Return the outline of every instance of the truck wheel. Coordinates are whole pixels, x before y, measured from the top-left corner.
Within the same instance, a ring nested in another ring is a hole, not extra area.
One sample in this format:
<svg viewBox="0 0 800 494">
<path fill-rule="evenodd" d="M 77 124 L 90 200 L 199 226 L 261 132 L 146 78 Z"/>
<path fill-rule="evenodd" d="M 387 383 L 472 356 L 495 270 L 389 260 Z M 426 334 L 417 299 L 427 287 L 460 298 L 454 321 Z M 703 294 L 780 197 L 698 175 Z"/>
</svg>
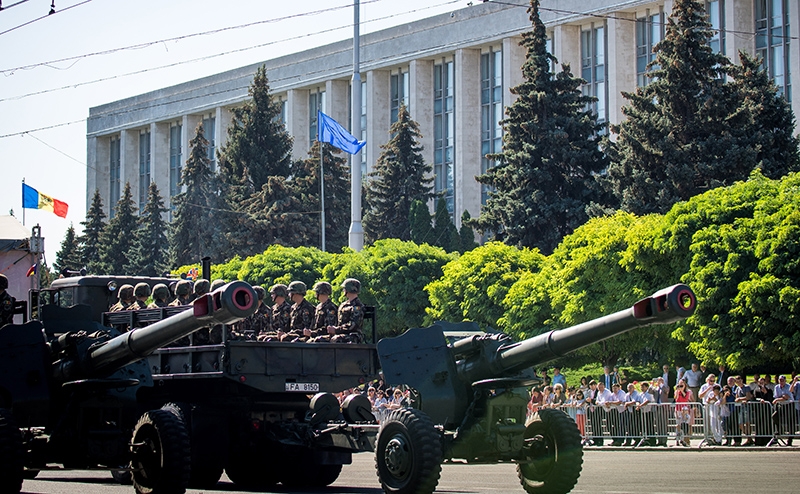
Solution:
<svg viewBox="0 0 800 494">
<path fill-rule="evenodd" d="M 183 422 L 190 439 L 191 463 L 191 471 L 189 483 L 189 488 L 206 490 L 213 488 L 219 481 L 222 475 L 224 467 L 224 460 L 218 460 L 217 456 L 200 450 L 204 440 L 206 442 L 213 441 L 214 436 L 210 437 L 208 433 L 199 436 L 193 425 L 194 416 L 190 404 L 169 402 L 160 408 L 174 414 Z M 218 452 L 222 446 L 214 447 L 212 452 Z"/>
<path fill-rule="evenodd" d="M 112 478 L 120 485 L 132 485 L 132 474 L 130 471 L 126 471 L 112 470 L 111 473 Z"/>
<path fill-rule="evenodd" d="M 528 423 L 525 436 L 528 447 L 526 454 L 528 461 L 517 465 L 517 473 L 524 490 L 531 494 L 564 494 L 570 492 L 577 482 L 582 468 L 583 454 L 580 434 L 574 421 L 562 411 L 554 409 L 542 409 L 537 412 Z"/>
<path fill-rule="evenodd" d="M 381 424 L 376 443 L 376 470 L 384 492 L 400 494 L 428 494 L 433 492 L 437 486 L 441 471 L 442 449 L 440 434 L 428 416 L 420 410 L 410 409 L 392 410 Z"/>
<path fill-rule="evenodd" d="M 0 492 L 20 493 L 23 481 L 24 465 L 24 450 L 22 442 L 22 436 L 17 426 L 12 414 L 8 409 L 0 408 Z"/>
<path fill-rule="evenodd" d="M 132 452 L 133 483 L 137 494 L 183 494 L 187 487 L 190 474 L 190 450 L 188 434 L 181 418 L 167 410 L 152 410 L 142 415 L 134 429 Z"/>
</svg>

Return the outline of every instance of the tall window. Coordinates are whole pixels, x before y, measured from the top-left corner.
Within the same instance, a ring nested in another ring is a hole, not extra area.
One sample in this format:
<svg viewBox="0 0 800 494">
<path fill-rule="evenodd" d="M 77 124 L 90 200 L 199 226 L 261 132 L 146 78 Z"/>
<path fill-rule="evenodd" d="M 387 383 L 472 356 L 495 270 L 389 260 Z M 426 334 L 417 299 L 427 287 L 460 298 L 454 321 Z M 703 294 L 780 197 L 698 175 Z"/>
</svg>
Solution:
<svg viewBox="0 0 800 494">
<path fill-rule="evenodd" d="M 791 102 L 790 57 L 790 40 L 789 7 L 791 0 L 755 0 L 756 48 L 756 54 L 762 58 L 765 67 L 783 95 Z"/>
<path fill-rule="evenodd" d="M 606 122 L 608 118 L 607 109 L 606 78 L 605 67 L 606 51 L 605 26 L 598 27 L 593 24 L 590 28 L 581 31 L 582 78 L 587 81 L 583 88 L 583 94 L 596 97 L 597 101 L 593 105 L 593 109 L 597 114 L 598 122 Z"/>
<path fill-rule="evenodd" d="M 655 60 L 656 56 L 652 49 L 663 39 L 664 31 L 664 16 L 663 12 L 651 13 L 649 10 L 646 15 L 637 19 L 636 28 L 636 39 L 637 51 L 636 56 L 637 86 L 645 86 L 649 82 L 646 76 L 647 67 L 649 63 Z"/>
<path fill-rule="evenodd" d="M 208 141 L 207 156 L 210 162 L 210 169 L 215 172 L 216 168 L 216 154 L 215 129 L 216 121 L 215 116 L 209 116 L 203 118 L 204 138 Z"/>
<path fill-rule="evenodd" d="M 317 138 L 317 111 L 323 111 L 324 113 L 325 105 L 325 91 L 320 91 L 318 90 L 309 94 L 309 148 L 312 147 Z"/>
<path fill-rule="evenodd" d="M 484 175 L 493 163 L 486 158 L 487 154 L 500 152 L 502 147 L 502 127 L 500 123 L 503 115 L 502 86 L 502 51 L 490 51 L 481 55 L 481 168 Z M 482 204 L 487 202 L 489 189 L 487 185 L 482 184 L 481 196 Z"/>
<path fill-rule="evenodd" d="M 177 124 L 170 127 L 170 160 L 169 164 L 170 178 L 170 217 L 175 207 L 173 201 L 175 196 L 180 193 L 181 188 L 180 185 L 181 178 L 182 152 L 181 146 L 182 128 L 182 124 Z"/>
<path fill-rule="evenodd" d="M 720 53 L 724 54 L 725 50 L 724 15 L 724 5 L 723 0 L 707 0 L 705 4 L 706 11 L 708 16 L 708 20 L 712 29 L 712 35 L 709 43 L 714 53 Z"/>
<path fill-rule="evenodd" d="M 116 205 L 120 198 L 120 138 L 116 136 L 110 138 L 110 156 L 109 169 L 110 183 L 109 206 L 109 218 L 114 216 L 115 205 Z"/>
<path fill-rule="evenodd" d="M 435 192 L 442 195 L 446 200 L 448 209 L 452 216 L 454 209 L 454 136 L 455 132 L 454 95 L 454 61 L 444 61 L 434 66 L 434 158 Z"/>
<path fill-rule="evenodd" d="M 150 163 L 151 159 L 150 144 L 150 130 L 145 130 L 140 132 L 139 139 L 139 208 L 141 213 L 144 210 L 147 200 L 148 189 L 151 181 L 151 168 Z"/>
<path fill-rule="evenodd" d="M 398 120 L 399 109 L 401 105 L 408 106 L 409 88 L 409 75 L 407 72 L 403 73 L 401 68 L 399 73 L 391 75 L 390 90 L 390 123 L 393 124 Z"/>
</svg>

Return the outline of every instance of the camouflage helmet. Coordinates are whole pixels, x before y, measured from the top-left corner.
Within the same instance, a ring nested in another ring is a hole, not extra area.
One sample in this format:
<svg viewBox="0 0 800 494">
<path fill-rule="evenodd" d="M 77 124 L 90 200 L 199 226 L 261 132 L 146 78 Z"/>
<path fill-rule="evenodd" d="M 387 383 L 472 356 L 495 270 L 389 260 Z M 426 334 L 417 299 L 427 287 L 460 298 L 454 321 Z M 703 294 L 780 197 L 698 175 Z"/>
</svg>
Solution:
<svg viewBox="0 0 800 494">
<path fill-rule="evenodd" d="M 262 300 L 264 299 L 266 294 L 266 290 L 261 286 L 253 286 L 253 289 L 257 296 L 258 300 Z"/>
<path fill-rule="evenodd" d="M 274 284 L 270 289 L 270 294 L 274 295 L 278 297 L 288 298 L 288 287 L 283 284 Z"/>
<path fill-rule="evenodd" d="M 289 294 L 297 293 L 295 294 L 305 295 L 307 292 L 307 288 L 305 284 L 301 281 L 292 281 L 288 286 L 288 290 Z"/>
<path fill-rule="evenodd" d="M 192 286 L 191 281 L 187 280 L 182 280 L 177 283 L 175 288 L 175 292 L 177 296 L 186 297 L 192 293 Z"/>
<path fill-rule="evenodd" d="M 134 287 L 129 284 L 124 284 L 119 288 L 118 295 L 119 300 L 128 300 L 134 297 Z"/>
<path fill-rule="evenodd" d="M 7 289 L 9 285 L 8 279 L 5 275 L 1 274 L 0 275 L 0 289 Z"/>
<path fill-rule="evenodd" d="M 210 290 L 213 291 L 222 286 L 226 284 L 225 280 L 221 279 L 216 279 L 212 281 L 210 286 Z"/>
<path fill-rule="evenodd" d="M 315 283 L 313 290 L 317 295 L 332 295 L 332 287 L 330 283 L 323 281 Z"/>
<path fill-rule="evenodd" d="M 353 278 L 349 278 L 343 281 L 341 286 L 346 292 L 355 293 L 359 293 L 360 291 L 361 283 L 357 279 Z"/>
<path fill-rule="evenodd" d="M 156 300 L 167 300 L 170 296 L 170 292 L 168 287 L 164 283 L 159 283 L 154 286 L 152 292 L 153 298 Z"/>
<path fill-rule="evenodd" d="M 200 296 L 210 292 L 210 282 L 207 280 L 202 278 L 195 281 L 194 286 L 194 293 L 196 296 Z"/>
<path fill-rule="evenodd" d="M 141 282 L 135 285 L 134 292 L 134 296 L 138 298 L 139 297 L 149 297 L 151 293 L 150 285 L 144 282 Z"/>
</svg>

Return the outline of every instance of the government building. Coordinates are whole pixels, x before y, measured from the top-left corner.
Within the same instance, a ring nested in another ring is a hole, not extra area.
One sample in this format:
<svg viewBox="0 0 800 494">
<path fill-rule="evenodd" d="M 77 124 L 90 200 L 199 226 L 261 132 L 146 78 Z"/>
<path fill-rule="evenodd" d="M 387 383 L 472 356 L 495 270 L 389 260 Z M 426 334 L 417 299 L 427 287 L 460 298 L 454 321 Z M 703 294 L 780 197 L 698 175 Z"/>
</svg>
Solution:
<svg viewBox="0 0 800 494">
<path fill-rule="evenodd" d="M 477 216 L 487 195 L 475 178 L 489 166 L 483 155 L 501 150 L 503 109 L 514 101 L 510 89 L 522 82 L 520 68 L 527 54 L 519 44 L 523 32 L 531 30 L 526 0 L 505 0 L 501 3 L 477 1 L 463 9 L 361 36 L 361 138 L 368 141 L 360 156 L 363 174 L 370 172 L 380 153 L 401 104 L 405 104 L 421 129 L 425 160 L 433 166 L 436 191 L 442 193 L 458 227 L 464 209 Z M 232 109 L 248 98 L 248 87 L 258 66 L 265 65 L 273 95 L 281 103 L 283 123 L 294 139 L 293 157 L 305 158 L 316 136 L 316 117 L 318 108 L 350 129 L 350 84 L 353 63 L 352 40 L 345 40 L 92 108 L 87 122 L 87 208 L 97 188 L 110 215 L 127 181 L 141 209 L 145 203 L 149 182 L 155 181 L 168 206 L 179 191 L 179 178 L 196 125 L 202 121 L 214 162 L 216 149 L 225 144 Z M 652 47 L 664 37 L 665 17 L 671 13 L 673 1 L 611 0 L 542 0 L 540 15 L 547 28 L 549 52 L 587 82 L 582 91 L 597 97 L 596 110 L 601 121 L 620 122 L 626 101 L 621 94 L 645 83 L 645 67 L 653 58 Z M 792 105 L 795 115 L 800 115 L 800 81 L 791 82 L 800 76 L 800 9 L 797 0 L 709 0 L 705 3 L 714 32 L 712 47 L 736 62 L 740 50 L 762 57 L 769 74 Z"/>
</svg>

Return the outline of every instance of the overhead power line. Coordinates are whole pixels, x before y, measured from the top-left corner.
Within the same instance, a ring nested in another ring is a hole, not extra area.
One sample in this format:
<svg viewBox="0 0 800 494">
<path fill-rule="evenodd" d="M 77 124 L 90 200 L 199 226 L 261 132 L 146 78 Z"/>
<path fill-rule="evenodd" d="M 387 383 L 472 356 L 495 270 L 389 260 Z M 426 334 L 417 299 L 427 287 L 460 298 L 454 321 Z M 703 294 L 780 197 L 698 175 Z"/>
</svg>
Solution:
<svg viewBox="0 0 800 494">
<path fill-rule="evenodd" d="M 51 3 L 51 9 L 48 14 L 34 19 L 1 32 L 0 31 L 0 35 L 3 35 L 25 26 L 26 26 L 55 14 L 67 11 L 73 8 L 83 5 L 92 1 L 93 0 L 86 0 L 72 5 L 59 10 L 55 10 L 55 5 Z M 11 6 L 15 6 L 28 0 L 23 0 Z"/>
</svg>

